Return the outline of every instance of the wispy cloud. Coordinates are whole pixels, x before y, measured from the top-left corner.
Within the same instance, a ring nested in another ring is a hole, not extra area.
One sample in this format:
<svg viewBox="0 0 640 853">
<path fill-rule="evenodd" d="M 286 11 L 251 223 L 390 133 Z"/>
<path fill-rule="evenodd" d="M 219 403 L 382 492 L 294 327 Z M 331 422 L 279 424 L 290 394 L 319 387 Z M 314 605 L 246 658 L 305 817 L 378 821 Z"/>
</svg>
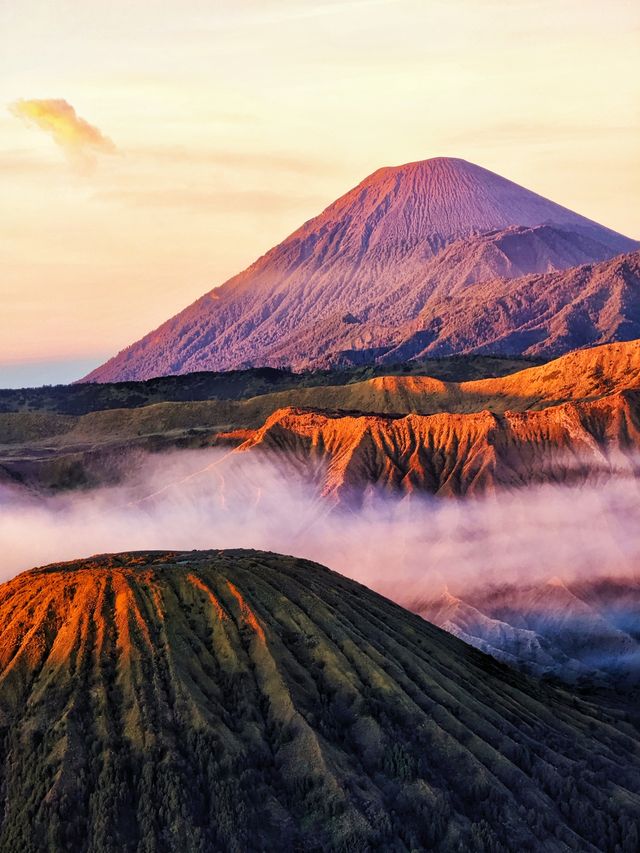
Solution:
<svg viewBox="0 0 640 853">
<path fill-rule="evenodd" d="M 491 147 L 528 144 L 532 146 L 552 144 L 556 146 L 574 145 L 577 138 L 587 138 L 601 142 L 613 138 L 627 137 L 632 138 L 638 134 L 638 123 L 632 121 L 625 125 L 601 124 L 596 121 L 579 123 L 563 123 L 544 121 L 531 121 L 525 119 L 485 124 L 474 128 L 472 135 L 474 145 Z M 469 141 L 469 128 L 444 132 L 441 137 L 446 144 L 459 146 Z"/>
<path fill-rule="evenodd" d="M 29 152 L 17 150 L 5 150 L 0 152 L 0 173 L 3 177 L 16 176 L 22 177 L 33 174 L 40 175 L 44 173 L 52 173 L 56 171 L 55 164 L 44 158 L 35 156 Z"/>
<path fill-rule="evenodd" d="M 271 15 L 272 20 L 312 18 L 327 15 L 343 14 L 349 11 L 356 11 L 378 6 L 386 6 L 394 4 L 398 0 L 329 0 L 329 2 L 313 3 L 302 9 L 298 4 L 284 3 L 281 9 Z"/>
<path fill-rule="evenodd" d="M 65 153 L 73 164 L 86 166 L 95 162 L 95 154 L 115 154 L 117 150 L 115 144 L 97 128 L 78 115 L 72 105 L 63 99 L 20 99 L 10 105 L 9 109 L 16 116 L 49 134 Z"/>
<path fill-rule="evenodd" d="M 640 484 L 636 477 L 613 476 L 579 487 L 549 485 L 462 499 L 436 499 L 414 495 L 409 501 L 372 493 L 360 508 L 334 509 L 301 477 L 283 470 L 281 463 L 267 456 L 210 449 L 123 457 L 120 470 L 129 471 L 121 485 L 42 498 L 0 484 L 0 542 L 2 546 L 1 580 L 39 563 L 119 550 L 245 547 L 271 550 L 318 560 L 406 606 L 438 596 L 445 586 L 458 596 L 480 585 L 533 584 L 558 576 L 567 582 L 608 577 L 637 577 L 640 563 Z"/>
</svg>

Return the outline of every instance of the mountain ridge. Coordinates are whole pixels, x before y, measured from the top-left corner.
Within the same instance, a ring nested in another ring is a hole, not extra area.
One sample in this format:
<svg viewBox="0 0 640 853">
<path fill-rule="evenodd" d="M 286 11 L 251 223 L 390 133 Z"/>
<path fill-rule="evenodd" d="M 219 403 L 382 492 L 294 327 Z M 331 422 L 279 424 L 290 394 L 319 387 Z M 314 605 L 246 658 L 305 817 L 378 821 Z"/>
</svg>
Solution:
<svg viewBox="0 0 640 853">
<path fill-rule="evenodd" d="M 637 631 L 637 621 L 640 610 L 640 587 L 638 575 L 614 576 L 602 578 L 575 578 L 571 581 L 554 578 L 536 583 L 471 588 L 460 592 L 458 596 L 444 595 L 434 598 L 404 602 L 406 606 L 467 642 L 501 660 L 539 675 L 552 675 L 570 683 L 588 682 L 615 685 L 619 690 L 637 687 L 640 680 L 640 638 Z"/>
<path fill-rule="evenodd" d="M 575 351 L 548 363 L 498 377 L 456 382 L 425 376 L 398 373 L 344 384 L 297 387 L 245 399 L 225 398 L 187 402 L 160 402 L 129 409 L 110 408 L 75 416 L 35 411 L 0 413 L 0 462 L 8 479 L 46 489 L 62 482 L 66 488 L 114 481 L 127 469 L 127 458 L 143 452 L 183 447 L 194 449 L 219 445 L 273 453 L 276 464 L 289 468 L 286 449 L 294 450 L 297 464 L 317 478 L 319 464 L 330 463 L 334 451 L 350 449 L 359 457 L 368 446 L 374 467 L 362 466 L 357 476 L 348 475 L 352 486 L 362 488 L 381 482 L 403 490 L 411 481 L 417 489 L 441 490 L 445 468 L 436 470 L 421 451 L 410 465 L 409 448 L 422 439 L 457 473 L 446 488 L 464 494 L 475 480 L 460 456 L 462 446 L 468 448 L 469 460 L 493 460 L 490 467 L 483 467 L 484 487 L 523 485 L 550 472 L 553 479 L 612 475 L 615 470 L 634 473 L 633 458 L 640 445 L 640 415 L 636 396 L 640 387 L 640 341 L 630 341 Z M 212 377 L 217 394 L 233 388 L 233 377 Z M 434 476 L 418 476 L 418 470 L 433 470 Z M 317 435 L 319 444 L 309 443 L 309 434 Z M 533 473 L 527 470 L 527 460 L 535 462 Z M 104 386 L 74 386 L 89 391 Z M 587 466 L 581 449 L 587 448 Z"/>
<path fill-rule="evenodd" d="M 409 494 L 424 492 L 441 496 L 473 495 L 532 484 L 602 482 L 614 476 L 637 477 L 637 456 L 640 449 L 640 391 L 623 391 L 594 401 L 565 403 L 536 411 L 493 413 L 486 410 L 468 414 L 453 413 L 380 415 L 290 408 L 276 411 L 236 449 L 236 453 L 266 453 L 283 471 L 302 472 L 304 477 L 324 497 L 336 503 L 360 504 L 373 487 L 383 493 Z"/>
</svg>

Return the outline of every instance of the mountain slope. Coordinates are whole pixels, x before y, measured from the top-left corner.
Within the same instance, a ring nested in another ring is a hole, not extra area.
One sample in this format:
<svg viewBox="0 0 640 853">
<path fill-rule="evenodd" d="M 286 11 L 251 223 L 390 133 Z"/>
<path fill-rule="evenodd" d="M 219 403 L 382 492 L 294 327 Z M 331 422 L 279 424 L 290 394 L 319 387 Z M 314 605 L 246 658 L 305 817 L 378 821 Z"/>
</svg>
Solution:
<svg viewBox="0 0 640 853">
<path fill-rule="evenodd" d="M 532 630 L 494 617 L 465 600 L 452 594 L 447 590 L 436 598 L 407 602 L 405 606 L 467 643 L 506 663 L 540 675 L 556 671 L 558 662 L 554 650 L 550 649 L 544 638 Z M 588 671 L 561 655 L 562 674 L 570 681 Z"/>
<path fill-rule="evenodd" d="M 631 341 L 573 352 L 546 364 L 501 377 L 455 383 L 420 375 L 391 375 L 340 385 L 303 386 L 242 400 L 229 399 L 158 403 L 130 409 L 110 409 L 73 417 L 46 411 L 0 412 L 0 462 L 15 480 L 46 489 L 114 482 L 131 469 L 135 453 L 180 447 L 197 448 L 220 443 L 237 446 L 248 440 L 250 446 L 296 449 L 317 477 L 318 466 L 309 459 L 310 452 L 320 462 L 329 461 L 333 447 L 353 447 L 365 424 L 376 424 L 378 464 L 354 479 L 363 487 L 380 479 L 380 466 L 394 445 L 395 418 L 379 417 L 399 414 L 442 415 L 439 421 L 420 421 L 427 433 L 435 429 L 434 449 L 446 456 L 451 471 L 458 470 L 460 451 L 482 423 L 484 431 L 474 444 L 473 458 L 489 457 L 495 445 L 505 444 L 496 464 L 483 468 L 483 488 L 489 487 L 492 476 L 504 478 L 504 484 L 527 483 L 546 474 L 548 462 L 556 480 L 567 468 L 568 459 L 552 461 L 564 447 L 572 456 L 583 452 L 584 432 L 553 429 L 544 434 L 549 419 L 525 416 L 518 430 L 515 446 L 531 446 L 521 454 L 509 446 L 513 416 L 492 418 L 510 412 L 529 413 L 565 402 L 596 401 L 640 387 L 640 341 Z M 340 436 L 340 442 L 324 442 L 326 429 L 318 432 L 324 441 L 311 449 L 292 437 L 304 420 L 286 417 L 288 439 L 274 437 L 284 424 L 281 412 L 301 409 L 328 410 L 333 433 Z M 587 430 L 597 436 L 611 432 L 629 452 L 636 446 L 633 395 L 629 398 L 630 430 L 624 433 L 625 415 L 617 432 L 613 422 L 620 402 L 592 409 L 593 421 L 587 421 Z M 428 477 L 414 478 L 414 487 L 440 490 L 443 484 Z M 454 490 L 466 491 L 471 484 L 468 464 Z M 400 488 L 408 487 L 399 474 L 387 475 Z M 399 465 L 409 465 L 404 451 L 394 451 Z M 535 472 L 526 472 L 527 459 L 535 460 Z M 349 416 L 337 430 L 340 410 Z M 375 417 L 367 422 L 356 416 L 365 412 Z M 92 406 L 92 398 L 85 394 L 84 405 Z M 447 369 L 447 361 L 432 364 Z M 74 386 L 99 390 L 104 386 Z"/>
<path fill-rule="evenodd" d="M 527 276 L 510 281 L 498 280 L 485 282 L 453 299 L 432 300 L 415 321 L 397 331 L 398 343 L 381 355 L 380 361 L 396 362 L 414 358 L 440 356 L 452 353 L 483 353 L 554 357 L 573 349 L 616 341 L 631 340 L 640 337 L 640 252 L 634 252 L 597 264 L 587 264 L 561 272 Z"/>
<path fill-rule="evenodd" d="M 447 296 L 477 281 L 564 268 L 570 265 L 606 259 L 635 248 L 637 244 L 495 174 L 462 160 L 440 158 L 378 170 L 237 276 L 206 295 L 90 375 L 87 380 L 143 379 L 162 374 L 258 365 L 289 366 L 298 369 L 340 361 L 342 351 L 354 350 L 367 362 L 398 343 L 398 325 L 413 322 L 422 310 L 429 313 L 429 299 Z"/>
<path fill-rule="evenodd" d="M 70 849 L 81 851 L 266 850 L 472 850 L 484 851 L 636 849 L 640 799 L 640 744 L 637 733 L 621 716 L 608 717 L 588 703 L 524 679 L 370 591 L 313 563 L 259 552 L 231 551 L 114 555 L 34 570 L 0 586 L 0 716 L 3 753 L 0 846 L 7 853 Z"/>
</svg>

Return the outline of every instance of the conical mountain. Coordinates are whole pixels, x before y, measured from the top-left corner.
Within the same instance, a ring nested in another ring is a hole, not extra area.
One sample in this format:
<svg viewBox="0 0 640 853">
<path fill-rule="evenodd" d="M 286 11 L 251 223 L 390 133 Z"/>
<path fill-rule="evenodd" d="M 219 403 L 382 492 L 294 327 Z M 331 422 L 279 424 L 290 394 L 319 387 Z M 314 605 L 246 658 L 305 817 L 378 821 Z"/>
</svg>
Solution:
<svg viewBox="0 0 640 853">
<path fill-rule="evenodd" d="M 258 551 L 117 554 L 32 570 L 0 586 L 0 732 L 3 760 L 0 766 L 0 849 L 5 853 L 53 851 L 140 853 L 176 851 L 412 851 L 637 850 L 640 809 L 640 741 L 621 711 L 605 714 L 589 702 L 524 678 L 362 586 L 312 563 Z"/>
<path fill-rule="evenodd" d="M 206 295 L 86 378 L 95 381 L 143 379 L 162 374 L 266 365 L 306 368 L 350 359 L 371 361 L 400 343 L 399 328 L 419 320 L 419 328 L 430 326 L 429 304 L 478 282 L 562 269 L 589 262 L 605 260 L 636 248 L 636 243 L 483 168 L 459 159 L 440 158 L 378 170 L 238 275 Z"/>
</svg>

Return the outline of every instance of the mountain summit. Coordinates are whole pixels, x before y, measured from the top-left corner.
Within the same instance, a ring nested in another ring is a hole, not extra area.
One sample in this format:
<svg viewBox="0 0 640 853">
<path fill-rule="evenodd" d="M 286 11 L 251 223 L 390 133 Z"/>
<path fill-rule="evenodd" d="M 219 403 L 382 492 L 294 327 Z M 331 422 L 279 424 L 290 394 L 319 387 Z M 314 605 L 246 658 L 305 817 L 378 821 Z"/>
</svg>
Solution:
<svg viewBox="0 0 640 853">
<path fill-rule="evenodd" d="M 478 166 L 459 159 L 437 158 L 378 170 L 242 272 L 209 293 L 86 377 L 90 381 L 145 379 L 156 375 L 266 365 L 304 369 L 332 364 L 376 361 L 418 333 L 418 344 L 402 357 L 411 357 L 437 339 L 439 304 L 445 299 L 449 308 L 464 297 L 465 305 L 476 296 L 479 310 L 486 303 L 477 284 L 557 271 L 614 257 L 638 247 L 633 241 Z M 473 339 L 448 346 L 447 351 L 470 351 L 478 344 Z M 517 354 L 527 349 L 516 341 L 510 349 Z M 567 292 L 569 303 L 578 292 Z M 537 317 L 535 303 L 528 310 Z"/>
<path fill-rule="evenodd" d="M 339 243 L 335 246 L 341 253 L 352 248 L 361 255 L 362 251 L 392 246 L 397 254 L 404 254 L 415 245 L 421 246 L 423 256 L 427 256 L 430 248 L 434 254 L 450 242 L 475 234 L 508 228 L 515 225 L 530 226 L 545 224 L 581 231 L 620 252 L 631 247 L 625 238 L 490 171 L 461 159 L 440 157 L 377 170 L 291 236 L 285 244 L 313 234 L 323 235 L 338 228 Z"/>
</svg>

